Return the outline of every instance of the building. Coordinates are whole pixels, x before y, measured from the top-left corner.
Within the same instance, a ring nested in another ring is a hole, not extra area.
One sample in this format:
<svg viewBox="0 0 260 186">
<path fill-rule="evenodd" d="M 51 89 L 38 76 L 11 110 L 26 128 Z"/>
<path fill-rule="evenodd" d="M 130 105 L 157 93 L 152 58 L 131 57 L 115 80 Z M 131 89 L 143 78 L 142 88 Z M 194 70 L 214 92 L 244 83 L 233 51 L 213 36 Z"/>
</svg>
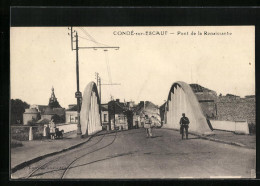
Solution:
<svg viewBox="0 0 260 186">
<path fill-rule="evenodd" d="M 108 108 L 108 104 L 101 104 L 101 116 L 102 128 L 106 130 L 110 129 L 109 128 L 109 115 Z"/>
<path fill-rule="evenodd" d="M 108 103 L 108 107 L 109 123 L 109 129 L 112 130 L 116 129 L 125 130 L 132 128 L 133 124 L 133 115 L 131 110 L 129 109 L 129 105 L 126 103 L 125 102 L 123 103 L 118 99 L 114 100 L 113 100 Z"/>
<path fill-rule="evenodd" d="M 149 101 L 140 101 L 140 102 L 135 108 L 133 111 L 133 121 L 134 125 L 139 127 L 143 127 L 144 123 L 143 118 L 144 115 L 148 115 L 148 117 L 152 117 L 153 116 L 157 121 L 156 126 L 159 127 L 161 126 L 161 122 L 160 111 L 157 105 L 156 105 Z"/>
<path fill-rule="evenodd" d="M 52 119 L 57 123 L 64 123 L 65 121 L 65 109 L 60 106 L 58 102 L 54 92 L 54 88 L 52 86 L 52 91 L 51 96 L 49 99 L 49 104 L 47 105 L 31 105 L 29 109 L 26 109 L 24 113 L 24 117 L 25 119 L 24 124 L 28 124 L 28 121 L 32 120 L 33 117 L 33 122 L 39 124 L 50 123 L 48 122 Z M 35 116 L 38 115 L 38 117 Z"/>
<path fill-rule="evenodd" d="M 218 96 L 217 98 L 217 93 L 214 91 L 206 88 L 198 84 L 190 84 L 190 86 L 197 98 L 199 102 L 204 115 L 206 117 L 210 119 L 215 119 L 217 115 L 217 107 L 216 103 Z"/>
<path fill-rule="evenodd" d="M 51 120 L 54 116 L 55 114 L 52 108 L 48 107 L 47 107 L 41 115 L 41 119 L 43 119 L 51 121 Z"/>
<path fill-rule="evenodd" d="M 33 104 L 35 105 L 30 105 L 30 109 L 34 108 L 37 109 L 40 114 L 42 114 L 44 111 L 48 106 L 49 105 L 39 105 Z"/>
<path fill-rule="evenodd" d="M 30 122 L 35 122 L 40 119 L 40 114 L 37 109 L 33 108 L 28 108 L 30 109 L 25 109 L 25 112 L 23 114 L 23 124 L 26 125 L 30 124 Z"/>
<path fill-rule="evenodd" d="M 238 96 L 228 94 L 225 96 L 219 96 L 216 103 L 217 107 L 217 119 L 219 120 L 232 121 L 246 121 L 250 124 L 256 124 L 256 102 L 255 95 L 249 95 L 242 98 Z"/>
<path fill-rule="evenodd" d="M 221 93 L 218 97 L 216 92 L 197 84 L 190 84 L 190 86 L 197 98 L 202 110 L 205 117 L 210 120 L 235 121 L 246 121 L 250 124 L 256 124 L 255 118 L 256 114 L 255 99 L 255 95 L 248 95 L 243 98 L 239 96 L 231 94 L 226 94 L 224 97 Z M 160 106 L 160 116 L 164 122 L 165 111 L 166 107 L 165 103 Z"/>
<path fill-rule="evenodd" d="M 231 94 L 226 94 L 224 97 L 221 93 L 218 97 L 216 92 L 212 90 L 208 89 L 197 84 L 190 84 L 190 85 L 198 100 L 204 114 L 208 119 L 230 121 L 248 121 L 246 122 L 255 124 L 255 117 L 256 113 L 255 108 L 255 95 L 248 95 L 243 98 L 239 96 Z"/>
<path fill-rule="evenodd" d="M 166 103 L 168 102 L 166 102 L 160 106 L 159 109 L 161 120 L 162 125 L 164 122 L 165 124 L 165 115 Z"/>
<path fill-rule="evenodd" d="M 71 124 L 79 123 L 78 122 L 77 107 L 77 105 L 75 104 L 71 104 L 67 110 L 66 108 L 65 115 L 65 122 Z"/>
</svg>

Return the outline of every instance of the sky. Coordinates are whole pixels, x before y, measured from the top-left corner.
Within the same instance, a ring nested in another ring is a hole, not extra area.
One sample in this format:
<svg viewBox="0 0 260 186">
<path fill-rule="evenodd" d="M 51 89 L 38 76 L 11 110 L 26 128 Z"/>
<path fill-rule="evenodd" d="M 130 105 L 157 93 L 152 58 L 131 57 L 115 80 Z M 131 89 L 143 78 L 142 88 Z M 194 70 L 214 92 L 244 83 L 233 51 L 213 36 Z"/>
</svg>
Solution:
<svg viewBox="0 0 260 186">
<path fill-rule="evenodd" d="M 88 49 L 79 49 L 79 73 L 80 89 L 82 93 L 89 82 L 95 81 L 95 72 L 98 72 L 101 78 L 102 84 L 116 83 L 121 84 L 112 86 L 102 85 L 102 104 L 110 101 L 111 97 L 124 101 L 151 101 L 159 106 L 166 100 L 171 85 L 177 81 L 183 81 L 187 83 L 197 83 L 216 92 L 223 95 L 228 93 L 242 96 L 255 94 L 255 26 L 246 26 L 178 27 L 172 27 L 72 27 L 79 34 L 79 47 L 90 47 L 119 46 L 120 50 L 109 49 L 105 52 L 103 48 L 98 50 Z M 11 27 L 10 34 L 10 85 L 11 99 L 20 99 L 30 104 L 47 105 L 51 94 L 51 88 L 54 87 L 55 93 L 61 106 L 67 108 L 69 104 L 76 104 L 76 52 L 71 50 L 71 38 L 68 34 L 68 27 Z M 204 35 L 205 30 L 208 33 L 226 33 L 226 35 Z M 193 31 L 197 35 L 190 35 Z M 199 31 L 203 35 L 198 35 Z"/>
</svg>

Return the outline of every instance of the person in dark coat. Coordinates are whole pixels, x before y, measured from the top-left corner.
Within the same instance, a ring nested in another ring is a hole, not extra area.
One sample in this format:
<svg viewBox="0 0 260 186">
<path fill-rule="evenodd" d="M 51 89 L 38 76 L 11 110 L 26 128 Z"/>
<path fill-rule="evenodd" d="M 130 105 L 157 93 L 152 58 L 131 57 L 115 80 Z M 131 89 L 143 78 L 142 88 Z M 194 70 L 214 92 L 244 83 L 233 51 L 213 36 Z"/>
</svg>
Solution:
<svg viewBox="0 0 260 186">
<path fill-rule="evenodd" d="M 183 112 L 182 117 L 180 120 L 180 133 L 183 134 L 185 128 L 186 135 L 186 139 L 188 139 L 188 130 L 190 121 L 189 121 L 188 117 L 185 116 L 185 112 L 184 114 Z M 182 134 L 182 138 L 183 140 L 183 136 Z"/>
</svg>

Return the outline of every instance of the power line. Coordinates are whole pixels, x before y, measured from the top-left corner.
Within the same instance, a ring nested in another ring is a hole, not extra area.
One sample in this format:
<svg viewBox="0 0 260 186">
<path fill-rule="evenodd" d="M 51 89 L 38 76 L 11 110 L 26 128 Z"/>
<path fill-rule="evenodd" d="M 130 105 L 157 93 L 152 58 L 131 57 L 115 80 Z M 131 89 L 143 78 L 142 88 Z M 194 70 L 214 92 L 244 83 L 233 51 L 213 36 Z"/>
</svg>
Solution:
<svg viewBox="0 0 260 186">
<path fill-rule="evenodd" d="M 77 136 L 81 136 L 82 137 L 81 125 L 80 120 L 80 106 L 82 99 L 82 94 L 79 90 L 79 61 L 78 54 L 79 49 L 101 49 L 107 51 L 107 49 L 111 49 L 113 48 L 117 50 L 120 48 L 118 47 L 79 47 L 78 44 L 78 35 L 77 31 L 73 30 L 73 29 L 72 25 L 71 27 L 67 29 L 70 30 L 70 33 L 67 34 L 70 35 L 71 39 L 71 49 L 76 51 L 76 75 L 77 93 L 76 91 L 75 96 L 77 99 L 77 116 L 78 120 L 77 125 Z M 76 42 L 76 47 L 74 50 L 73 43 L 74 42 Z M 90 38 L 96 42 L 91 35 Z M 74 41 L 74 38 L 76 38 L 76 41 Z M 75 32 L 75 35 L 72 34 Z M 100 83 L 99 81 L 100 85 L 101 85 L 101 80 Z"/>
<path fill-rule="evenodd" d="M 95 38 L 91 36 L 85 29 L 80 27 L 86 35 L 88 35 L 93 41 L 97 41 L 94 39 Z"/>
<path fill-rule="evenodd" d="M 84 33 L 86 36 L 90 38 L 91 39 L 83 38 L 82 36 L 82 38 L 93 42 L 97 44 L 100 44 L 106 46 L 110 46 L 96 41 L 94 38 L 95 37 L 93 37 L 83 28 L 79 27 Z"/>
<path fill-rule="evenodd" d="M 107 59 L 105 59 L 107 67 L 108 77 L 109 77 L 109 81 L 112 85 L 112 79 L 110 67 L 108 57 L 106 51 L 105 52 L 105 58 Z"/>
<path fill-rule="evenodd" d="M 83 33 L 84 31 L 84 34 L 88 37 L 94 42 L 96 42 L 96 40 L 86 32 L 83 28 L 79 27 L 79 30 L 80 28 Z"/>
<path fill-rule="evenodd" d="M 94 40 L 92 40 L 81 36 L 80 36 L 77 37 L 90 41 L 94 42 L 94 43 L 106 46 L 110 46 L 102 43 L 92 41 Z"/>
</svg>

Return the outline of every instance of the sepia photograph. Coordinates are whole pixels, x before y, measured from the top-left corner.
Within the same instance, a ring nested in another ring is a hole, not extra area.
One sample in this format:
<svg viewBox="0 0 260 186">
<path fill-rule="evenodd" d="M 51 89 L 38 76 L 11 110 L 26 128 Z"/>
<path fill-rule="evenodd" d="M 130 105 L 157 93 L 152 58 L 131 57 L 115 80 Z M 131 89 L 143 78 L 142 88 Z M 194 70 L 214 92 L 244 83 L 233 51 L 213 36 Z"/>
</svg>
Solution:
<svg viewBox="0 0 260 186">
<path fill-rule="evenodd" d="M 10 141 L 10 180 L 66 179 L 226 179 L 256 178 L 256 123 L 255 66 L 255 26 L 107 26 L 86 26 L 39 27 L 35 26 L 28 27 L 16 26 L 10 27 Z"/>
</svg>

